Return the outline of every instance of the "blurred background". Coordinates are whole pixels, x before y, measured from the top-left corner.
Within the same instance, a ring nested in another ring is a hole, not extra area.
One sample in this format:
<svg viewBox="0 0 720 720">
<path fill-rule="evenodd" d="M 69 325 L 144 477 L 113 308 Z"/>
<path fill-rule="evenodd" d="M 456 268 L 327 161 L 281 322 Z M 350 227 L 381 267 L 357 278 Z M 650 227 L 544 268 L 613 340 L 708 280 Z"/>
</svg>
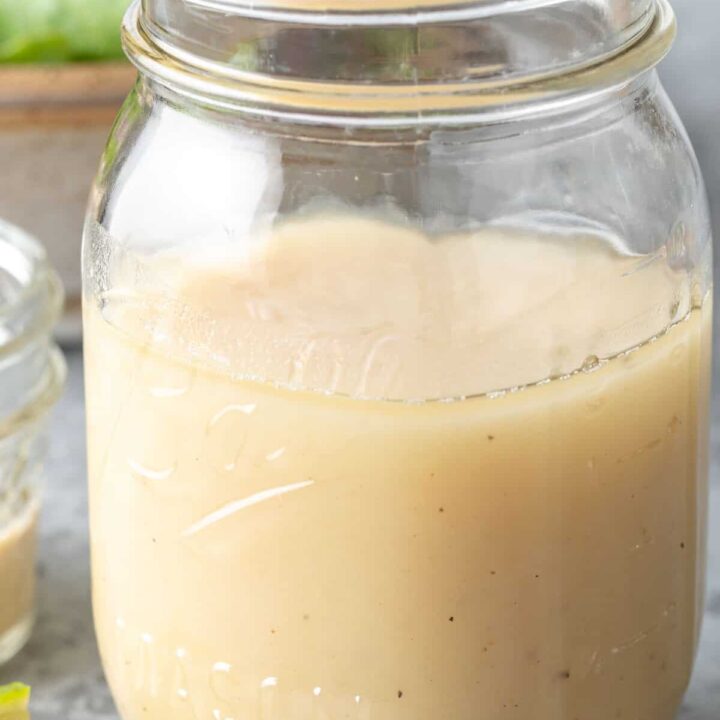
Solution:
<svg viewBox="0 0 720 720">
<path fill-rule="evenodd" d="M 123 56 L 118 28 L 130 0 L 0 0 L 0 157 L 3 163 L 0 178 L 0 217 L 20 226 L 41 240 L 48 248 L 52 263 L 59 272 L 67 293 L 67 312 L 59 332 L 64 343 L 78 343 L 80 335 L 79 304 L 80 281 L 79 260 L 81 231 L 88 191 L 113 120 L 136 75 Z"/>
<path fill-rule="evenodd" d="M 675 104 L 691 137 L 706 181 L 713 217 L 715 237 L 720 236 L 720 121 L 720 44 L 717 40 L 717 28 L 720 21 L 720 2 L 716 0 L 671 0 L 678 19 L 679 30 L 675 46 L 660 68 L 660 74 L 668 92 Z M 715 260 L 716 274 L 719 267 L 720 254 L 716 251 Z M 715 359 L 717 369 L 718 353 Z"/>
<path fill-rule="evenodd" d="M 80 240 L 87 193 L 115 114 L 134 80 L 134 71 L 122 58 L 118 29 L 127 0 L 0 0 L 0 216 L 29 230 L 45 244 L 67 290 L 67 312 L 59 333 L 69 360 L 68 388 L 54 416 L 48 471 L 47 503 L 41 531 L 40 608 L 36 632 L 26 650 L 10 665 L 0 668 L 0 683 L 19 680 L 34 684 L 33 720 L 117 720 L 113 705 L 105 686 L 94 641 L 90 608 L 85 477 L 84 416 L 80 346 Z M 694 143 L 707 183 L 716 234 L 720 233 L 720 67 L 720 44 L 717 40 L 720 0 L 672 0 L 679 22 L 679 39 L 659 71 Z M 709 606 L 696 676 L 680 720 L 719 720 L 720 710 L 720 522 L 715 522 L 711 543 Z M 720 521 L 720 484 L 716 476 L 712 512 Z M 713 441 L 713 468 L 720 469 L 720 445 L 715 431 Z M 720 403 L 715 402 L 714 414 L 720 420 Z"/>
</svg>

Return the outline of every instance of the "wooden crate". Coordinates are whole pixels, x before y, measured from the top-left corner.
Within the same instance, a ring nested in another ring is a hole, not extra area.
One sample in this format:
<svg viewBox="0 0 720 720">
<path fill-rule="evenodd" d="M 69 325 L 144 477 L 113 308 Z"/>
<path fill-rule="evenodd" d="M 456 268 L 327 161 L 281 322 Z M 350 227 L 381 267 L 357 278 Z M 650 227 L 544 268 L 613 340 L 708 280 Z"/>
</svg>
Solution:
<svg viewBox="0 0 720 720">
<path fill-rule="evenodd" d="M 80 260 L 81 234 L 88 194 L 112 123 L 136 76 L 134 68 L 126 63 L 96 63 L 58 66 L 11 66 L 0 69 L 0 216 L 28 230 L 45 244 L 66 288 L 68 316 L 65 331 L 71 338 L 79 336 Z"/>
</svg>

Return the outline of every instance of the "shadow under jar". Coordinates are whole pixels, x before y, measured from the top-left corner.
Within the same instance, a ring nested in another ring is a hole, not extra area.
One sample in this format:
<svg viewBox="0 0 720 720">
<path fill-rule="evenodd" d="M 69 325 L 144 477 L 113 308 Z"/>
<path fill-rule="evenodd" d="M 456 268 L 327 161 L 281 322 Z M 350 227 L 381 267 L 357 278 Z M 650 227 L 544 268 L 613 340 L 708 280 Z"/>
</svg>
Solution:
<svg viewBox="0 0 720 720">
<path fill-rule="evenodd" d="M 653 69 L 675 35 L 672 12 L 665 0 L 415 2 L 148 0 L 130 9 L 124 29 L 126 48 L 142 74 L 115 127 L 92 196 L 84 244 L 84 293 L 94 607 L 103 661 L 123 720 L 312 720 L 609 720 L 671 720 L 690 677 L 703 605 L 711 316 L 711 241 L 704 190 L 692 149 Z"/>
</svg>

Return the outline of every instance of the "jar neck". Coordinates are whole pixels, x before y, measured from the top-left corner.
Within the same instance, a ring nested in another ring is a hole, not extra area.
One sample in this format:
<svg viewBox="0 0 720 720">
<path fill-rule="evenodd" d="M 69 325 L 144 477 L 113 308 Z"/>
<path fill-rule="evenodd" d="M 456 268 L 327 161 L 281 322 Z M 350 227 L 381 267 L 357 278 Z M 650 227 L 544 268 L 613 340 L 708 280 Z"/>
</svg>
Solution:
<svg viewBox="0 0 720 720">
<path fill-rule="evenodd" d="M 484 114 L 480 113 L 469 116 L 466 122 L 456 116 L 449 122 L 447 116 L 413 124 L 383 124 L 361 123 L 354 125 L 324 122 L 311 122 L 285 114 L 244 113 L 242 107 L 229 109 L 207 102 L 206 98 L 189 96 L 149 77 L 140 77 L 131 105 L 136 113 L 150 108 L 159 100 L 177 110 L 214 123 L 237 122 L 249 131 L 299 144 L 308 152 L 311 145 L 337 145 L 367 147 L 407 147 L 424 145 L 482 143 L 487 147 L 510 138 L 517 144 L 521 135 L 531 143 L 537 143 L 538 131 L 546 138 L 560 136 L 566 139 L 575 133 L 585 134 L 589 126 L 600 128 L 618 121 L 630 114 L 636 104 L 663 91 L 657 72 L 652 69 L 620 86 L 598 92 L 577 94 L 563 101 L 534 107 L 532 112 Z"/>
<path fill-rule="evenodd" d="M 497 9 L 510 3 L 462 3 L 458 6 L 480 14 L 465 22 L 440 18 L 409 24 L 340 24 L 281 17 L 236 17 L 227 20 L 226 45 L 208 47 L 198 27 L 176 31 L 183 23 L 162 23 L 153 10 L 161 0 L 155 0 L 144 13 L 137 3 L 127 14 L 123 37 L 128 55 L 145 75 L 198 102 L 230 111 L 286 119 L 307 124 L 330 124 L 342 127 L 405 127 L 440 123 L 445 125 L 489 122 L 547 112 L 581 98 L 619 88 L 654 66 L 670 48 L 675 32 L 674 16 L 666 0 L 636 0 L 633 6 L 647 10 L 628 17 L 611 32 L 594 16 L 573 14 L 569 5 L 588 8 L 587 0 L 532 0 L 522 12 Z M 192 0 L 193 4 L 212 8 L 222 3 Z"/>
</svg>

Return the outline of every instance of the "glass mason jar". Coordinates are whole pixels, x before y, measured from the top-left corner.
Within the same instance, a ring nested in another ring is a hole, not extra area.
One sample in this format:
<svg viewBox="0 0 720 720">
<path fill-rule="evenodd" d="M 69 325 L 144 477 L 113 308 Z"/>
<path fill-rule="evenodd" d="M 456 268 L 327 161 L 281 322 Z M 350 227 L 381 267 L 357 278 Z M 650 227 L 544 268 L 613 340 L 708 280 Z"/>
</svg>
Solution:
<svg viewBox="0 0 720 720">
<path fill-rule="evenodd" d="M 37 528 L 40 502 L 39 481 L 42 474 L 46 440 L 45 421 L 48 413 L 57 400 L 64 384 L 65 366 L 61 355 L 51 336 L 62 306 L 62 292 L 59 279 L 49 263 L 45 251 L 35 240 L 13 225 L 0 220 L 0 664 L 8 661 L 20 650 L 30 636 L 35 616 L 35 564 Z"/>
<path fill-rule="evenodd" d="M 126 47 L 141 75 L 115 126 L 92 197 L 83 250 L 94 607 L 104 666 L 124 720 L 340 720 L 609 720 L 671 720 L 681 701 L 693 664 L 703 601 L 711 315 L 711 238 L 702 180 L 686 135 L 653 70 L 675 35 L 673 13 L 665 0 L 425 1 L 383 0 L 146 0 L 130 9 L 124 29 Z"/>
</svg>

